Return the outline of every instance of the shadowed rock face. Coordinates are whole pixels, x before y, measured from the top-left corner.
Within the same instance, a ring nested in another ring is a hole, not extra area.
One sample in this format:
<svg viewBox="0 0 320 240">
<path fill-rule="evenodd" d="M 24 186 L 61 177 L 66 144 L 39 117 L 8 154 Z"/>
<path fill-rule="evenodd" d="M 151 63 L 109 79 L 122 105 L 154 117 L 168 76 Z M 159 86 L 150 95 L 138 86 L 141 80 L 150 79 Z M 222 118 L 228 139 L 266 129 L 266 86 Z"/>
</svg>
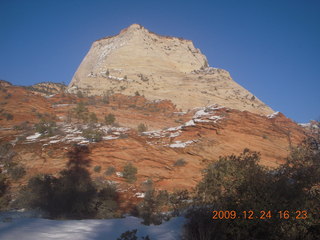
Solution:
<svg viewBox="0 0 320 240">
<path fill-rule="evenodd" d="M 79 90 L 94 94 L 100 95 L 106 92 L 119 92 L 128 95 L 132 95 L 137 91 L 149 99 L 169 99 L 180 108 L 184 110 L 211 104 L 217 104 L 236 109 L 249 111 L 261 114 L 269 114 L 274 111 L 231 79 L 227 71 L 220 69 L 209 67 L 206 57 L 193 45 L 192 41 L 186 40 L 180 38 L 161 36 L 151 32 L 138 24 L 134 24 L 121 31 L 118 35 L 101 39 L 94 42 L 91 48 L 77 70 L 69 86 L 69 91 L 74 92 Z"/>
</svg>

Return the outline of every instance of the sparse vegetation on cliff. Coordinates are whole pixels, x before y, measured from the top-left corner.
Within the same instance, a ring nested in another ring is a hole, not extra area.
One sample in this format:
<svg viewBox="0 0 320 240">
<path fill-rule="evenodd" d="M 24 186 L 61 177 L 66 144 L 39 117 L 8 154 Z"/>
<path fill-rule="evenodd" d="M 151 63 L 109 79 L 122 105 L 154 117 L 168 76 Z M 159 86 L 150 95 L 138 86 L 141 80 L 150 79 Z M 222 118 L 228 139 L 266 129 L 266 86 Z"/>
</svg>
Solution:
<svg viewBox="0 0 320 240">
<path fill-rule="evenodd" d="M 85 138 L 91 142 L 97 142 L 101 141 L 104 134 L 103 132 L 98 129 L 96 129 L 93 127 L 88 127 L 88 128 L 83 130 L 82 135 Z"/>
<path fill-rule="evenodd" d="M 147 129 L 148 129 L 146 125 L 142 123 L 140 123 L 137 128 L 138 132 L 141 133 L 147 131 Z"/>
<path fill-rule="evenodd" d="M 174 166 L 179 167 L 185 166 L 187 163 L 183 158 L 181 158 L 177 160 L 174 164 Z"/>
<path fill-rule="evenodd" d="M 115 123 L 116 117 L 115 119 L 115 115 L 110 113 L 110 115 L 109 113 L 106 117 L 105 115 L 105 122 L 107 125 L 111 125 Z"/>
<path fill-rule="evenodd" d="M 57 129 L 56 124 L 54 121 L 50 121 L 43 119 L 39 122 L 40 123 L 35 124 L 35 130 L 40 133 L 44 136 L 53 136 L 56 129 Z"/>
<path fill-rule="evenodd" d="M 270 170 L 259 165 L 260 154 L 246 150 L 239 156 L 232 155 L 220 158 L 218 162 L 213 163 L 205 170 L 203 180 L 198 184 L 194 209 L 190 210 L 188 215 L 189 220 L 185 228 L 185 238 L 190 240 L 201 239 L 225 239 L 237 237 L 237 239 L 316 239 L 320 236 L 319 220 L 317 209 L 320 203 L 319 196 L 320 174 L 320 151 L 309 144 L 304 144 L 293 150 L 286 164 L 275 170 Z"/>
<path fill-rule="evenodd" d="M 137 178 L 136 175 L 138 171 L 137 168 L 130 163 L 129 163 L 124 166 L 122 174 L 123 174 L 123 178 L 125 178 L 127 182 L 131 183 L 135 182 Z"/>
<path fill-rule="evenodd" d="M 114 174 L 116 171 L 115 167 L 111 166 L 109 166 L 105 172 L 106 177 L 107 176 L 110 176 Z"/>
</svg>

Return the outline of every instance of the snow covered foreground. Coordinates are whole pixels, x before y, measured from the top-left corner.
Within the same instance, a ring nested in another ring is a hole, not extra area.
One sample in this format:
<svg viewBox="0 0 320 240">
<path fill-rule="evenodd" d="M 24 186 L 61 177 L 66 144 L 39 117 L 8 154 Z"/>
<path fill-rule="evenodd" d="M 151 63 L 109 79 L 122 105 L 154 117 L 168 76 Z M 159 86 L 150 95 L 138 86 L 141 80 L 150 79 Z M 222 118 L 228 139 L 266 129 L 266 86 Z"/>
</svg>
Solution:
<svg viewBox="0 0 320 240">
<path fill-rule="evenodd" d="M 93 220 L 51 220 L 39 218 L 0 218 L 0 239 L 3 240 L 45 240 L 49 239 L 62 240 L 116 240 L 124 232 L 129 230 L 138 229 L 137 234 L 138 237 L 149 235 L 151 240 L 173 240 L 180 239 L 180 235 L 182 231 L 183 224 L 185 223 L 185 218 L 181 217 L 172 218 L 171 220 L 160 225 L 154 226 L 155 225 L 147 226 L 141 224 L 142 219 L 130 216 L 125 218 L 119 219 Z"/>
</svg>

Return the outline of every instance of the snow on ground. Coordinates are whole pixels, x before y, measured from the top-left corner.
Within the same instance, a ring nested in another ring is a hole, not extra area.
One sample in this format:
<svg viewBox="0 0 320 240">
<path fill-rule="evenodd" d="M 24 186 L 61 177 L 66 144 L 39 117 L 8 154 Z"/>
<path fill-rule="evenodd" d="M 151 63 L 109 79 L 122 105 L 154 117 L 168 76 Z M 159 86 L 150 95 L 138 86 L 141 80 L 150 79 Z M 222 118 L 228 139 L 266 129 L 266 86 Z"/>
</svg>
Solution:
<svg viewBox="0 0 320 240">
<path fill-rule="evenodd" d="M 121 81 L 125 80 L 125 78 L 118 77 L 110 75 L 107 77 L 110 79 Z"/>
<path fill-rule="evenodd" d="M 194 122 L 197 123 L 208 123 L 213 122 L 208 119 L 194 119 Z"/>
<path fill-rule="evenodd" d="M 219 116 L 212 116 L 208 118 L 211 120 L 213 120 L 214 124 L 215 123 L 219 120 L 223 119 L 223 117 Z"/>
<path fill-rule="evenodd" d="M 187 114 L 187 112 L 173 112 L 173 114 L 180 116 Z"/>
<path fill-rule="evenodd" d="M 105 136 L 104 135 L 103 140 L 112 140 L 117 139 L 120 137 L 109 136 Z"/>
<path fill-rule="evenodd" d="M 277 112 L 275 112 L 269 115 L 266 116 L 269 118 L 274 118 L 279 114 L 278 110 Z"/>
<path fill-rule="evenodd" d="M 65 133 L 65 135 L 56 135 L 51 137 L 47 137 L 43 136 L 40 141 L 42 142 L 48 142 L 42 145 L 46 146 L 50 144 L 55 144 L 61 142 L 71 143 L 72 142 L 77 142 L 81 144 L 85 144 L 90 142 L 87 139 L 82 136 L 82 130 L 80 129 L 87 129 L 89 125 L 83 124 L 74 125 L 68 124 L 59 124 L 58 126 L 61 131 Z M 103 136 L 103 140 L 111 140 L 118 139 L 121 134 L 125 133 L 129 130 L 131 129 L 123 127 L 119 127 L 101 126 L 100 124 L 96 124 L 95 128 L 104 132 L 105 136 Z M 27 143 L 38 141 L 39 141 L 38 139 L 41 135 L 40 133 L 36 133 L 32 135 L 25 138 Z"/>
<path fill-rule="evenodd" d="M 212 122 L 216 123 L 219 120 L 223 119 L 223 117 L 215 115 L 216 113 L 215 111 L 219 109 L 224 108 L 222 107 L 217 105 L 213 105 L 207 107 L 201 108 L 194 114 L 193 119 L 194 122 Z"/>
<path fill-rule="evenodd" d="M 192 125 L 192 122 L 195 126 L 195 123 L 217 123 L 217 121 L 218 121 L 224 118 L 224 117 L 217 115 L 216 114 L 215 110 L 217 110 L 223 108 L 216 105 L 213 105 L 208 107 L 202 108 L 195 113 L 191 123 L 190 121 L 185 124 Z"/>
<path fill-rule="evenodd" d="M 191 120 L 187 122 L 183 125 L 186 126 L 195 126 L 196 125 L 194 121 L 192 120 Z"/>
<path fill-rule="evenodd" d="M 75 104 L 52 104 L 52 107 L 56 108 L 57 107 L 62 107 L 71 106 L 75 106 Z"/>
<path fill-rule="evenodd" d="M 145 193 L 141 193 L 139 192 L 134 195 L 138 198 L 144 198 L 145 197 Z"/>
<path fill-rule="evenodd" d="M 200 109 L 202 110 L 198 110 L 194 115 L 193 118 L 199 118 L 203 116 L 209 115 L 209 112 L 206 112 L 205 109 Z"/>
<path fill-rule="evenodd" d="M 26 137 L 27 140 L 32 141 L 33 141 L 41 136 L 43 134 L 36 132 L 38 133 L 36 133 L 33 135 Z"/>
<path fill-rule="evenodd" d="M 143 135 L 147 136 L 149 138 L 162 138 L 166 137 L 173 138 L 180 136 L 182 132 L 186 127 L 195 126 L 199 123 L 216 123 L 225 118 L 222 116 L 216 114 L 218 114 L 216 110 L 223 108 L 225 108 L 217 105 L 214 105 L 210 106 L 201 108 L 197 108 L 195 113 L 192 119 L 186 122 L 182 125 L 165 129 L 166 130 L 159 130 L 155 131 L 143 132 Z M 169 144 L 167 144 L 163 146 L 168 146 L 172 148 L 183 148 L 190 144 L 191 144 L 197 141 L 198 140 L 190 140 L 185 142 L 177 141 L 174 143 L 167 145 Z M 152 145 L 156 144 L 153 142 L 147 142 L 148 144 Z"/>
<path fill-rule="evenodd" d="M 311 124 L 309 123 L 299 123 L 297 124 L 303 127 L 307 127 L 306 128 L 311 126 Z"/>
<path fill-rule="evenodd" d="M 172 127 L 167 129 L 167 131 L 171 131 L 170 132 L 179 130 L 183 128 L 183 126 L 178 126 L 176 127 Z"/>
<path fill-rule="evenodd" d="M 115 127 L 105 126 L 101 126 L 98 128 L 106 133 L 113 132 L 113 133 L 115 132 L 119 132 L 123 133 L 129 131 L 130 129 L 131 128 L 119 127 Z"/>
<path fill-rule="evenodd" d="M 119 81 L 126 81 L 130 82 L 134 80 L 123 77 L 118 77 L 110 75 L 106 77 L 110 78 L 108 79 L 111 79 Z M 103 74 L 102 72 L 101 74 Z"/>
<path fill-rule="evenodd" d="M 161 130 L 156 130 L 158 131 L 153 131 L 143 132 L 142 134 L 146 136 L 148 136 L 148 138 L 158 138 L 165 137 L 165 132 Z"/>
<path fill-rule="evenodd" d="M 6 217 L 1 219 L 1 214 L 0 217 L 0 240 L 15 240 L 19 239 L 24 240 L 62 240 L 116 240 L 124 232 L 130 230 L 137 229 L 137 236 L 140 238 L 147 235 L 153 240 L 174 240 L 179 239 L 185 222 L 185 218 L 181 217 L 172 218 L 171 220 L 160 225 L 156 225 L 146 226 L 141 224 L 142 219 L 130 216 L 125 218 L 115 219 L 91 220 L 51 220 L 39 218 L 30 218 L 26 217 L 18 218 L 14 218 Z"/>
<path fill-rule="evenodd" d="M 176 137 L 180 135 L 181 131 L 179 131 L 177 132 L 171 133 L 169 137 L 172 138 Z"/>
<path fill-rule="evenodd" d="M 195 140 L 188 140 L 190 141 L 183 142 L 179 141 L 175 141 L 175 143 L 169 145 L 169 147 L 174 148 L 182 148 L 186 147 L 186 146 L 191 144 L 197 141 Z"/>
<path fill-rule="evenodd" d="M 319 127 L 316 123 L 311 122 L 309 123 L 299 123 L 297 124 L 305 128 L 316 129 L 320 128 Z"/>
</svg>

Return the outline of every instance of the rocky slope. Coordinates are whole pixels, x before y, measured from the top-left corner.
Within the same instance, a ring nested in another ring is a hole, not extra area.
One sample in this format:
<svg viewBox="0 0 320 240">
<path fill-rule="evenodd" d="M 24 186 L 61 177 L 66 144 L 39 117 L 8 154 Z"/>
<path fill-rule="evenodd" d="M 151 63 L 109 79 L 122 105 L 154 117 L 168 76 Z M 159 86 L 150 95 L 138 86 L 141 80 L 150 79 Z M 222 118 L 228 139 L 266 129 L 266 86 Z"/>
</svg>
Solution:
<svg viewBox="0 0 320 240">
<path fill-rule="evenodd" d="M 25 167 L 26 175 L 18 180 L 12 180 L 13 186 L 11 191 L 16 191 L 32 176 L 39 173 L 45 173 L 56 174 L 61 170 L 65 168 L 68 161 L 68 154 L 73 148 L 74 144 L 80 144 L 89 146 L 89 156 L 91 163 L 89 169 L 94 179 L 101 181 L 111 181 L 118 185 L 119 190 L 126 200 L 123 204 L 135 202 L 140 197 L 139 192 L 143 191 L 143 182 L 150 178 L 154 181 L 156 189 L 166 189 L 170 191 L 178 189 L 192 189 L 201 178 L 203 169 L 211 162 L 217 160 L 219 156 L 240 153 L 245 148 L 261 152 L 262 158 L 261 164 L 270 167 L 274 167 L 284 162 L 291 146 L 295 146 L 307 136 L 304 129 L 280 113 L 264 116 L 246 111 L 241 111 L 215 105 L 193 109 L 188 112 L 179 112 L 171 101 L 166 100 L 158 101 L 150 101 L 141 96 L 127 96 L 120 94 L 110 95 L 106 102 L 102 97 L 85 97 L 81 98 L 71 94 L 58 94 L 48 97 L 37 95 L 22 87 L 8 86 L 0 89 L 1 114 L 0 144 L 9 143 L 13 145 L 14 161 Z M 94 128 L 103 133 L 102 141 L 95 143 L 88 140 L 81 134 L 90 125 L 79 120 L 74 116 L 75 109 L 80 101 L 85 102 L 89 112 L 97 114 L 98 122 L 93 124 Z M 123 166 L 129 162 L 138 168 L 137 181 L 133 184 L 128 184 L 121 176 Z M 38 123 L 43 119 L 56 122 L 55 130 L 51 135 L 39 134 L 33 125 Z M 115 114 L 117 125 L 111 126 L 104 124 L 104 117 L 110 113 Z M 141 122 L 148 126 L 147 132 L 138 133 L 136 129 Z M 111 166 L 115 168 L 116 173 L 106 176 L 105 171 Z M 100 166 L 102 171 L 94 172 L 94 166 Z M 177 164 L 178 159 L 185 163 L 181 165 Z M 10 114 L 13 118 L 8 118 L 3 114 Z"/>
<path fill-rule="evenodd" d="M 126 95 L 133 95 L 137 92 L 151 100 L 162 99 L 169 99 L 180 109 L 184 110 L 216 104 L 239 110 L 247 110 L 251 112 L 265 115 L 270 114 L 274 111 L 255 96 L 235 82 L 226 70 L 209 67 L 206 57 L 193 45 L 192 41 L 186 40 L 180 38 L 161 36 L 151 32 L 138 24 L 134 24 L 121 31 L 118 35 L 101 39 L 94 42 L 76 72 L 69 86 L 69 92 L 76 92 L 80 90 L 92 94 L 102 95 L 108 92 L 117 93 L 122 93 Z"/>
<path fill-rule="evenodd" d="M 7 87 L 13 85 L 9 82 L 4 80 L 0 80 L 0 87 Z"/>
<path fill-rule="evenodd" d="M 34 93 L 36 93 L 44 96 L 49 95 L 60 93 L 64 93 L 66 90 L 67 86 L 61 83 L 46 82 L 42 82 L 31 86 L 26 87 L 26 88 Z"/>
</svg>

